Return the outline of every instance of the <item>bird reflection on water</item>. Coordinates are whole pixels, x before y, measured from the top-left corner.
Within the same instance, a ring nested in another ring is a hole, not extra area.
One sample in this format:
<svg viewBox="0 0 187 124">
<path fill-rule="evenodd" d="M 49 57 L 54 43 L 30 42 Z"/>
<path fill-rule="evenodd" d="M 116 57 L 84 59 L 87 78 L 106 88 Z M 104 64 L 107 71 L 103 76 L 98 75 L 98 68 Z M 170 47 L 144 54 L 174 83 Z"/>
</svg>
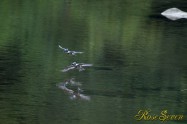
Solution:
<svg viewBox="0 0 187 124">
<path fill-rule="evenodd" d="M 79 86 L 83 85 L 79 82 L 75 81 L 75 78 L 72 78 L 65 80 L 65 83 L 70 84 L 72 86 Z"/>
<path fill-rule="evenodd" d="M 90 96 L 86 96 L 86 95 L 79 93 L 83 90 L 78 87 L 77 90 L 77 92 L 73 92 L 75 93 L 71 96 L 70 95 L 70 99 L 74 100 L 75 99 L 89 100 L 88 101 L 90 100 Z"/>
<path fill-rule="evenodd" d="M 90 96 L 88 96 L 84 94 L 80 93 L 84 91 L 78 86 L 81 86 L 81 83 L 79 82 L 77 82 L 73 79 L 75 78 L 71 78 L 69 79 L 64 81 L 64 82 L 57 84 L 57 87 L 61 89 L 66 93 L 68 94 L 70 99 L 73 100 L 79 99 L 84 100 L 90 101 L 88 100 L 90 100 Z M 77 88 L 75 90 L 69 89 L 73 86 Z"/>
<path fill-rule="evenodd" d="M 68 88 L 67 89 L 67 85 L 66 87 L 67 83 L 61 83 L 57 84 L 57 86 L 58 87 L 64 91 L 69 94 L 73 94 L 74 92 L 74 91 Z"/>
</svg>

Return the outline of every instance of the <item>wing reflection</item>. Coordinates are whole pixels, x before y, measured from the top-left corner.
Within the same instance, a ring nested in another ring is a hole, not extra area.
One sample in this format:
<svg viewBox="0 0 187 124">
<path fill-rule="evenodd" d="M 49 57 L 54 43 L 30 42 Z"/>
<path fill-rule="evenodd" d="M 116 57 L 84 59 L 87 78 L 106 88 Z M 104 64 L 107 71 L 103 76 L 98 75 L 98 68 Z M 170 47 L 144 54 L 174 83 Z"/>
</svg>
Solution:
<svg viewBox="0 0 187 124">
<path fill-rule="evenodd" d="M 79 100 L 84 100 L 89 101 L 91 99 L 90 96 L 88 96 L 82 93 L 83 91 L 80 87 L 82 84 L 79 82 L 75 81 L 75 78 L 71 78 L 66 80 L 65 81 L 58 84 L 57 85 L 58 89 L 59 88 L 69 95 L 69 98 L 72 100 L 77 100 L 81 99 Z"/>
</svg>

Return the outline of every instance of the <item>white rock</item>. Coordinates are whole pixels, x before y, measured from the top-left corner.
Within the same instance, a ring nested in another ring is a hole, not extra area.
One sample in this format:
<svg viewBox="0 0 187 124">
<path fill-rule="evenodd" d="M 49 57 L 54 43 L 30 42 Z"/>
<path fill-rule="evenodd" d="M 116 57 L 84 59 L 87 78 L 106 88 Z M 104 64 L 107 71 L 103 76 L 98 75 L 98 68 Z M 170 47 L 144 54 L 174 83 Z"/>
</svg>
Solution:
<svg viewBox="0 0 187 124">
<path fill-rule="evenodd" d="M 171 20 L 175 20 L 183 18 L 186 18 L 187 20 L 187 12 L 185 12 L 177 8 L 172 8 L 168 9 L 161 13 L 161 15 L 165 16 L 166 17 Z"/>
</svg>

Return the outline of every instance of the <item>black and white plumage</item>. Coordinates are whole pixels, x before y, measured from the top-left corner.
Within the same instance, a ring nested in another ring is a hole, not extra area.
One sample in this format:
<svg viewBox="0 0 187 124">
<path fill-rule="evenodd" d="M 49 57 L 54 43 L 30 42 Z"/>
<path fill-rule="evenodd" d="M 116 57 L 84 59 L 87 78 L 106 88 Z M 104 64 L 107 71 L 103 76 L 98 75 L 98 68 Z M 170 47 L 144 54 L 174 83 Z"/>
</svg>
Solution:
<svg viewBox="0 0 187 124">
<path fill-rule="evenodd" d="M 68 66 L 64 69 L 63 68 L 62 72 L 66 72 L 70 70 L 77 69 L 80 71 L 86 70 L 85 69 L 85 67 L 90 67 L 94 65 L 91 64 L 79 63 L 73 62 L 72 64 Z"/>
<path fill-rule="evenodd" d="M 66 53 L 71 55 L 82 54 L 84 52 L 75 51 L 71 51 L 67 48 L 63 48 L 60 44 L 59 47 L 59 48 L 63 50 L 65 54 Z"/>
</svg>

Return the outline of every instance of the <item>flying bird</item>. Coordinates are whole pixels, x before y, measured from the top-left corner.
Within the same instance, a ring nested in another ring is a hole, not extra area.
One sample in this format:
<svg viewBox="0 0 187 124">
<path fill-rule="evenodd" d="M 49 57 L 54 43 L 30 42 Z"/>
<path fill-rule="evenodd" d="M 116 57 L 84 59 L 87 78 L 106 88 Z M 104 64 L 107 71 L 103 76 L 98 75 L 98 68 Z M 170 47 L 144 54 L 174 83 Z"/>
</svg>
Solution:
<svg viewBox="0 0 187 124">
<path fill-rule="evenodd" d="M 85 70 L 85 66 L 86 67 L 94 66 L 92 64 L 88 64 L 82 63 L 73 62 L 72 64 L 68 66 L 64 69 L 63 68 L 62 72 L 66 72 L 70 70 L 77 69 L 80 71 L 81 71 Z"/>
<path fill-rule="evenodd" d="M 60 45 L 58 45 L 60 49 L 61 49 L 65 52 L 64 53 L 72 55 L 81 54 L 84 52 L 75 51 L 71 51 L 67 48 L 64 48 Z"/>
</svg>

